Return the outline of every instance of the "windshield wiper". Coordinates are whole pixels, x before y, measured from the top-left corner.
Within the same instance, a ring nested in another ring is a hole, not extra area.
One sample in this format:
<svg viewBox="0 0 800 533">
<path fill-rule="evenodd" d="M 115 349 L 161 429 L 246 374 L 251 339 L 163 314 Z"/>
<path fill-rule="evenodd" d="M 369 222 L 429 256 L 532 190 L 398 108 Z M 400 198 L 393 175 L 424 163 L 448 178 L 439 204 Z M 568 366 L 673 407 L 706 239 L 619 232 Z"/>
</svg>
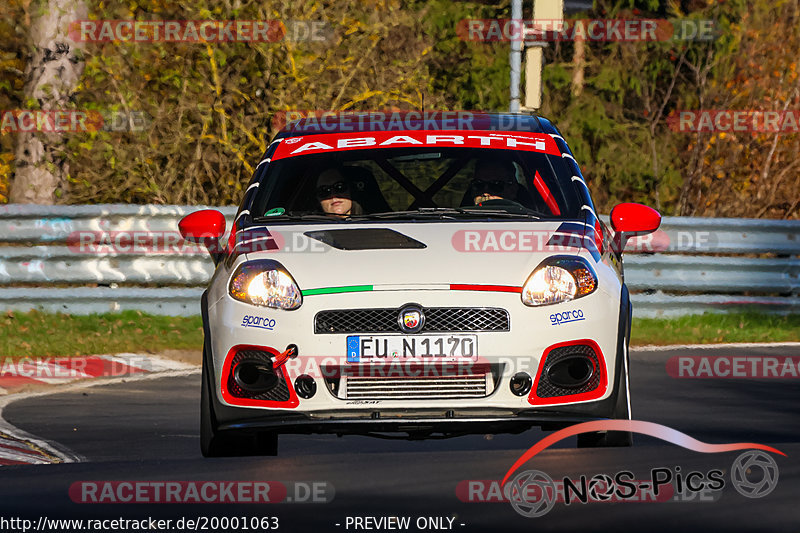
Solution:
<svg viewBox="0 0 800 533">
<path fill-rule="evenodd" d="M 289 212 L 281 214 L 254 217 L 253 221 L 258 223 L 288 221 L 316 221 L 332 223 L 339 223 L 349 221 L 385 219 L 406 219 L 423 218 L 446 219 L 454 220 L 460 217 L 495 218 L 523 218 L 539 220 L 541 217 L 528 212 L 510 212 L 504 209 L 491 209 L 476 207 L 423 207 L 416 210 L 398 211 L 391 211 L 354 215 L 342 217 L 317 213 L 295 213 Z"/>
<path fill-rule="evenodd" d="M 515 213 L 500 209 L 470 208 L 453 208 L 447 207 L 439 208 L 423 207 L 416 210 L 383 212 L 351 216 L 350 219 L 381 219 L 404 218 L 418 218 L 422 217 L 427 218 L 453 219 L 459 216 L 465 216 L 487 218 L 495 217 L 508 218 L 527 218 L 540 219 L 540 217 L 530 213 Z"/>
<path fill-rule="evenodd" d="M 460 213 L 456 209 L 448 208 L 428 208 L 424 207 L 416 210 L 400 211 L 391 211 L 356 215 L 351 218 L 362 219 L 380 219 L 403 218 L 413 218 L 417 217 L 434 218 L 453 218 L 452 215 Z"/>
<path fill-rule="evenodd" d="M 341 217 L 334 215 L 328 215 L 317 213 L 285 213 L 273 215 L 253 217 L 254 222 L 284 221 L 289 220 L 300 220 L 334 222 L 340 222 L 347 219 L 347 217 Z"/>
<path fill-rule="evenodd" d="M 521 206 L 512 208 L 516 211 L 509 211 L 505 209 L 488 209 L 480 207 L 455 208 L 461 213 L 482 216 L 512 218 L 529 218 L 538 220 L 541 218 L 540 214 Z"/>
</svg>

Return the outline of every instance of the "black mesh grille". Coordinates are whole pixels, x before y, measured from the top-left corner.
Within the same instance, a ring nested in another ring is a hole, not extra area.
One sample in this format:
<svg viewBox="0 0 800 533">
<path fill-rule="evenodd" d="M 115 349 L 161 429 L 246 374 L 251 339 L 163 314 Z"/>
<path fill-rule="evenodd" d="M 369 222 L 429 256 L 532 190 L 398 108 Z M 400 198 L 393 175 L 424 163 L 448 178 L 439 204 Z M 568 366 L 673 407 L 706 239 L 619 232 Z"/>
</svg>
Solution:
<svg viewBox="0 0 800 533">
<path fill-rule="evenodd" d="M 574 345 L 557 348 L 549 352 L 537 387 L 536 394 L 539 398 L 544 398 L 589 392 L 597 388 L 600 382 L 600 375 L 603 370 L 601 369 L 597 355 L 592 347 L 587 345 Z M 548 381 L 545 370 L 551 365 L 564 358 L 576 355 L 585 355 L 592 359 L 596 370 L 587 383 L 580 387 L 574 388 L 565 388 L 554 385 Z"/>
<path fill-rule="evenodd" d="M 505 310 L 497 308 L 422 308 L 426 318 L 421 333 L 446 332 L 486 332 L 509 331 L 510 327 L 509 313 Z M 315 333 L 391 333 L 402 332 L 397 321 L 402 308 L 376 308 L 374 309 L 353 309 L 320 311 L 315 318 Z"/>
<path fill-rule="evenodd" d="M 315 333 L 343 333 L 368 332 L 372 333 L 383 332 L 399 332 L 399 326 L 397 322 L 398 310 L 394 309 L 354 309 L 352 310 L 331 310 L 319 312 L 315 318 Z"/>
<path fill-rule="evenodd" d="M 253 394 L 243 390 L 236 382 L 234 378 L 233 371 L 237 363 L 244 359 L 261 359 L 267 361 L 272 362 L 271 354 L 257 350 L 245 350 L 237 353 L 233 358 L 231 362 L 231 371 L 228 378 L 228 389 L 233 397 L 261 400 L 284 402 L 290 400 L 290 394 L 285 380 L 284 380 L 282 371 L 277 371 L 278 383 L 274 388 L 264 393 Z"/>
</svg>

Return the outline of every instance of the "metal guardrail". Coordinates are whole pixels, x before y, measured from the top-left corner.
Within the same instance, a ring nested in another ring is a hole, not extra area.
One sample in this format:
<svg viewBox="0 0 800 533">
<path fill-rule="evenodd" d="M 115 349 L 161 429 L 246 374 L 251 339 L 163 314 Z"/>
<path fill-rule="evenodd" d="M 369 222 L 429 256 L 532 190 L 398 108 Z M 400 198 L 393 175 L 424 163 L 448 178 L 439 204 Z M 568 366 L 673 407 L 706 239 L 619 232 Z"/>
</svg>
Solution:
<svg viewBox="0 0 800 533">
<path fill-rule="evenodd" d="M 689 217 L 664 217 L 660 229 L 655 233 L 640 239 L 640 250 L 647 250 L 646 243 L 650 243 L 654 249 L 659 250 L 661 245 L 668 244 L 665 251 L 684 253 L 751 254 L 800 255 L 800 221 L 727 218 L 728 219 Z M 629 244 L 628 249 L 635 248 L 635 244 Z"/>
<path fill-rule="evenodd" d="M 4 249 L 0 263 L 0 286 L 15 283 L 97 283 L 101 284 L 118 283 L 143 284 L 150 283 L 199 286 L 207 283 L 213 271 L 213 265 L 205 250 L 189 255 L 178 255 L 173 253 L 153 254 L 142 256 L 119 254 L 109 254 L 105 256 L 78 255 L 65 246 L 37 246 L 28 248 L 20 247 L 8 247 Z"/>
<path fill-rule="evenodd" d="M 0 310 L 30 311 L 35 309 L 51 313 L 62 313 L 83 315 L 109 313 L 136 310 L 151 314 L 173 316 L 192 316 L 200 314 L 200 299 L 204 288 L 164 288 L 92 287 L 89 288 L 0 288 Z"/>
<path fill-rule="evenodd" d="M 626 282 L 631 290 L 640 290 L 685 291 L 707 293 L 762 293 L 797 294 L 799 285 L 800 261 L 797 257 L 775 258 L 757 258 L 673 255 L 660 253 L 651 255 L 627 254 L 624 258 Z"/>
<path fill-rule="evenodd" d="M 177 221 L 203 206 L 151 206 L 123 205 L 58 206 L 0 205 L 0 309 L 28 310 L 36 308 L 52 312 L 83 314 L 135 310 L 156 314 L 183 316 L 199 314 L 199 297 L 214 269 L 204 250 L 182 242 L 177 235 Z M 746 306 L 769 312 L 800 312 L 800 221 L 665 217 L 658 233 L 629 242 L 625 258 L 626 280 L 632 292 L 636 316 L 670 316 L 708 311 L 726 311 Z M 180 248 L 180 253 L 170 251 L 143 254 L 127 253 L 123 250 L 92 253 L 79 253 L 81 235 L 114 235 L 118 233 L 155 236 L 167 248 Z M 236 207 L 219 208 L 231 224 Z M 167 285 L 171 287 L 141 287 L 136 285 Z M 81 287 L 57 288 L 62 285 L 86 285 Z M 22 283 L 36 286 L 13 287 Z"/>
<path fill-rule="evenodd" d="M 67 241 L 70 235 L 83 231 L 132 231 L 177 232 L 177 223 L 184 215 L 207 207 L 201 206 L 168 206 L 119 204 L 64 206 L 47 206 L 10 204 L 0 206 L 0 241 L 8 243 L 32 243 L 47 244 Z M 213 208 L 221 211 L 228 219 L 229 226 L 237 207 L 227 206 Z"/>
</svg>

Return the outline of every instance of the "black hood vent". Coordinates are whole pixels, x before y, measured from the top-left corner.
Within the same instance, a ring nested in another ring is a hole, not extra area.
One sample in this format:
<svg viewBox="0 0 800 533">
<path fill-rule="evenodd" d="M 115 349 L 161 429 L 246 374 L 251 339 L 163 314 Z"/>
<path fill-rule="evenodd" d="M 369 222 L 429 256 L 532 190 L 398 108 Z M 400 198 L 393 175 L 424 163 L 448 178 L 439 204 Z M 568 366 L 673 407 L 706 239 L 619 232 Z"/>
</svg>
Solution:
<svg viewBox="0 0 800 533">
<path fill-rule="evenodd" d="M 306 236 L 324 243 L 334 248 L 342 250 L 402 249 L 424 249 L 426 245 L 399 232 L 386 228 L 356 228 L 352 229 L 336 229 L 304 232 Z"/>
</svg>

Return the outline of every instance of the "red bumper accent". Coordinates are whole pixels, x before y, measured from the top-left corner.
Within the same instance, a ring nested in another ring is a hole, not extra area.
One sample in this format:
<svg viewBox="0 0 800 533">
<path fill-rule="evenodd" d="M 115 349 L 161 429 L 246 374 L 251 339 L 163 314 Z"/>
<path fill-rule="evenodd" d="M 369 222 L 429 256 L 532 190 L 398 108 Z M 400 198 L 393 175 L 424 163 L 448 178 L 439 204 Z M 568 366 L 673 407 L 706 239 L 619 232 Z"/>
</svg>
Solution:
<svg viewBox="0 0 800 533">
<path fill-rule="evenodd" d="M 599 346 L 595 341 L 588 339 L 582 339 L 558 343 L 550 346 L 545 350 L 540 360 L 539 367 L 533 385 L 529 394 L 528 400 L 531 405 L 555 405 L 600 399 L 606 393 L 608 386 L 608 378 L 606 370 L 606 364 L 604 356 Z M 549 353 L 556 348 L 577 345 L 588 345 L 595 351 L 599 363 L 600 381 L 599 385 L 595 389 L 586 392 L 541 398 L 536 395 L 536 393 Z"/>
<path fill-rule="evenodd" d="M 286 383 L 290 396 L 288 401 L 282 401 L 262 400 L 236 397 L 231 394 L 227 387 L 230 376 L 231 368 L 231 362 L 238 351 L 249 350 L 260 350 L 272 354 L 276 361 L 272 362 L 274 367 L 281 352 L 271 347 L 251 345 L 236 345 L 230 349 L 223 364 L 222 373 L 220 384 L 220 391 L 225 402 L 235 406 L 258 407 L 294 408 L 299 405 L 299 400 L 290 379 L 285 365 L 281 365 L 276 371 L 280 373 Z"/>
</svg>

